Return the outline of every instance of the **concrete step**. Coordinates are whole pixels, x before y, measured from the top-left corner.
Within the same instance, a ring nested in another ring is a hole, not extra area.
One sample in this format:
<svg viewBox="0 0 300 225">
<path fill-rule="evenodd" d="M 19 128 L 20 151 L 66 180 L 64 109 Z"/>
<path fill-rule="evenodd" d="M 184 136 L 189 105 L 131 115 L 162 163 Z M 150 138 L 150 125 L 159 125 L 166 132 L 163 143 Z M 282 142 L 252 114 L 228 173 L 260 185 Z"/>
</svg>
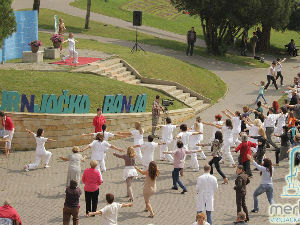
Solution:
<svg viewBox="0 0 300 225">
<path fill-rule="evenodd" d="M 176 86 L 159 85 L 153 84 L 149 84 L 143 83 L 140 85 L 152 88 L 160 89 L 168 92 L 171 92 L 176 90 Z"/>
<path fill-rule="evenodd" d="M 125 72 L 114 75 L 114 77 L 124 77 L 132 75 L 133 74 L 129 71 L 125 71 Z"/>
<path fill-rule="evenodd" d="M 88 65 L 80 67 L 79 67 L 71 71 L 74 72 L 89 72 L 98 68 L 98 66 L 96 65 Z"/>
<path fill-rule="evenodd" d="M 184 104 L 189 104 L 197 100 L 197 98 L 195 97 L 189 97 L 187 98 L 186 98 L 184 102 L 186 103 Z"/>
<path fill-rule="evenodd" d="M 123 66 L 123 64 L 121 63 L 115 63 L 117 64 L 113 64 L 108 66 L 102 66 L 96 69 L 91 71 L 93 73 L 98 73 L 100 74 L 104 72 L 109 72 L 119 68 L 122 68 Z"/>
<path fill-rule="evenodd" d="M 194 109 L 196 113 L 200 113 L 202 111 L 206 109 L 211 105 L 209 104 L 201 104 L 201 105 L 195 108 L 192 109 Z"/>
<path fill-rule="evenodd" d="M 118 68 L 110 71 L 105 71 L 111 75 L 109 76 L 114 76 L 118 74 L 120 74 L 128 70 L 127 69 L 126 67 L 120 67 L 122 68 Z"/>
<path fill-rule="evenodd" d="M 115 64 L 120 63 L 120 59 L 118 58 L 113 58 L 115 59 L 110 59 L 102 61 L 98 61 L 90 64 L 91 65 L 96 65 L 99 67 L 97 68 L 104 67 L 109 67 L 111 65 Z"/>
<path fill-rule="evenodd" d="M 141 83 L 142 82 L 138 79 L 133 79 L 135 80 L 132 80 L 125 83 L 132 84 L 136 85 Z"/>
<path fill-rule="evenodd" d="M 191 107 L 193 107 L 203 104 L 203 100 L 196 100 L 190 103 L 188 103 L 184 102 Z"/>
<path fill-rule="evenodd" d="M 181 94 L 176 96 L 176 98 L 182 101 L 186 101 L 184 100 L 187 99 L 189 96 L 190 98 L 190 93 L 183 93 Z"/>
<path fill-rule="evenodd" d="M 169 92 L 170 95 L 175 96 L 179 95 L 183 93 L 183 90 L 179 89 L 174 90 L 176 91 Z"/>
<path fill-rule="evenodd" d="M 119 81 L 127 82 L 133 80 L 137 79 L 134 77 L 136 76 L 130 75 L 129 76 L 123 77 L 117 77 L 116 79 Z"/>
</svg>

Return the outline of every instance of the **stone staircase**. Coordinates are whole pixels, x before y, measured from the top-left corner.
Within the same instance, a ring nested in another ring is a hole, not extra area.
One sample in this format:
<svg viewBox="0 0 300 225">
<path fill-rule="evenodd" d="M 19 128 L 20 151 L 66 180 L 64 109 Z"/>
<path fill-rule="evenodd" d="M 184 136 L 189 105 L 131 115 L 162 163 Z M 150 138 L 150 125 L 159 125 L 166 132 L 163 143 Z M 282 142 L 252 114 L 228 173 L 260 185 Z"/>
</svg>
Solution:
<svg viewBox="0 0 300 225">
<path fill-rule="evenodd" d="M 105 60 L 94 62 L 88 65 L 76 68 L 71 72 L 76 72 L 94 74 L 99 76 L 103 76 L 120 81 L 130 84 L 139 85 L 153 89 L 159 91 L 176 99 L 188 106 L 194 109 L 196 113 L 198 113 L 204 110 L 211 105 L 203 102 L 205 101 L 196 97 L 192 97 L 191 94 L 180 89 L 175 86 L 169 85 L 152 84 L 148 83 L 142 83 L 140 78 L 133 73 L 133 72 L 129 70 L 128 65 L 125 65 L 120 58 L 111 58 Z"/>
</svg>

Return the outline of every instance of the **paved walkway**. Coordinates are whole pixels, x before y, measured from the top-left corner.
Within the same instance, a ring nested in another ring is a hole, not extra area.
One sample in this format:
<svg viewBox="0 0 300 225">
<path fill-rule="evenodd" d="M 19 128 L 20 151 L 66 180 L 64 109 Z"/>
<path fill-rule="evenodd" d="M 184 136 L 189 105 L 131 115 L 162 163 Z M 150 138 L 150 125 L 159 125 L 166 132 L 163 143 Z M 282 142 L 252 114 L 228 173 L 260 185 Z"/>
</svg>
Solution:
<svg viewBox="0 0 300 225">
<path fill-rule="evenodd" d="M 63 13 L 83 18 L 85 19 L 86 15 L 86 10 L 80 9 L 72 6 L 69 4 L 75 0 L 41 0 L 41 4 L 40 7 L 63 12 Z M 157 37 L 165 39 L 173 40 L 181 42 L 186 42 L 186 36 L 163 30 L 156 28 L 142 25 L 138 28 L 140 32 Z M 117 18 L 111 17 L 96 13 L 91 12 L 90 17 L 91 20 L 104 23 L 105 24 L 109 24 L 114 26 L 123 28 L 131 30 L 135 30 L 131 22 L 125 21 Z M 33 0 L 14 0 L 12 5 L 13 9 L 17 10 L 29 8 L 32 8 Z M 205 43 L 202 39 L 198 39 L 195 45 L 204 47 Z"/>
</svg>

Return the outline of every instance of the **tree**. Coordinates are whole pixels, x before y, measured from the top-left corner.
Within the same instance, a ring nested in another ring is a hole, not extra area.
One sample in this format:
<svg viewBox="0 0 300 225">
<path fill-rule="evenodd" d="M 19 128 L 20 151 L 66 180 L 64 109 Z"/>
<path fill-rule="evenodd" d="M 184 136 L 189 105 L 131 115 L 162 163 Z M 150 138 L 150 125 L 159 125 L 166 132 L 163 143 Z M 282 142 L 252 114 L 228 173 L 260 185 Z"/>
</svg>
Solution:
<svg viewBox="0 0 300 225">
<path fill-rule="evenodd" d="M 14 13 L 12 7 L 11 9 L 12 0 L 0 0 L 0 47 L 2 47 L 3 42 L 5 38 L 6 38 L 16 31 L 16 22 Z"/>
<path fill-rule="evenodd" d="M 260 5 L 260 0 L 188 0 L 171 0 L 171 4 L 172 4 L 180 11 L 188 11 L 191 16 L 195 16 L 200 18 L 204 37 L 207 47 L 208 53 L 219 54 L 224 54 L 226 51 L 229 39 L 236 37 L 243 29 L 248 30 L 252 26 L 257 23 L 256 10 Z"/>
<path fill-rule="evenodd" d="M 33 10 L 37 10 L 39 14 L 40 3 L 40 0 L 34 0 L 33 6 Z"/>
<path fill-rule="evenodd" d="M 271 29 L 279 30 L 283 31 L 286 29 L 292 10 L 292 0 L 261 0 L 261 7 L 258 11 L 259 20 L 260 24 L 261 22 L 263 35 L 262 46 L 262 50 L 268 50 L 270 49 L 270 45 Z"/>
<path fill-rule="evenodd" d="M 292 12 L 290 17 L 290 21 L 287 27 L 288 29 L 293 30 L 299 32 L 300 32 L 300 2 L 298 1 L 297 3 L 296 1 L 292 8 Z"/>
<path fill-rule="evenodd" d="M 85 25 L 85 29 L 89 29 L 89 25 L 90 15 L 91 1 L 92 0 L 87 0 L 87 9 L 86 16 Z"/>
</svg>

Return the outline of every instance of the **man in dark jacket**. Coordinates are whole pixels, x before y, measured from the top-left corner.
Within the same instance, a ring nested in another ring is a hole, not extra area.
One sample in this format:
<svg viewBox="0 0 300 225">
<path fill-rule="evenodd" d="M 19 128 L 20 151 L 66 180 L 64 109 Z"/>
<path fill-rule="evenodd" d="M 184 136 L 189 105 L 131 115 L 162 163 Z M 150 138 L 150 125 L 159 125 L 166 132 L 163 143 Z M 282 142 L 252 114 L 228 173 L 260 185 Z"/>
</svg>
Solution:
<svg viewBox="0 0 300 225">
<path fill-rule="evenodd" d="M 187 40 L 188 46 L 186 50 L 186 55 L 190 54 L 192 56 L 193 54 L 194 44 L 196 41 L 196 31 L 195 33 L 194 28 L 193 26 L 189 32 L 188 30 L 187 36 Z"/>
<path fill-rule="evenodd" d="M 250 181 L 248 177 L 249 176 L 244 173 L 244 169 L 242 165 L 239 165 L 236 170 L 237 175 L 238 175 L 235 181 L 235 184 L 234 189 L 236 192 L 236 197 L 237 213 L 238 215 L 241 211 L 241 207 L 242 208 L 246 215 L 246 221 L 249 221 L 248 212 L 245 199 L 246 195 L 246 185 L 251 182 Z M 238 222 L 238 219 L 237 220 Z"/>
</svg>

